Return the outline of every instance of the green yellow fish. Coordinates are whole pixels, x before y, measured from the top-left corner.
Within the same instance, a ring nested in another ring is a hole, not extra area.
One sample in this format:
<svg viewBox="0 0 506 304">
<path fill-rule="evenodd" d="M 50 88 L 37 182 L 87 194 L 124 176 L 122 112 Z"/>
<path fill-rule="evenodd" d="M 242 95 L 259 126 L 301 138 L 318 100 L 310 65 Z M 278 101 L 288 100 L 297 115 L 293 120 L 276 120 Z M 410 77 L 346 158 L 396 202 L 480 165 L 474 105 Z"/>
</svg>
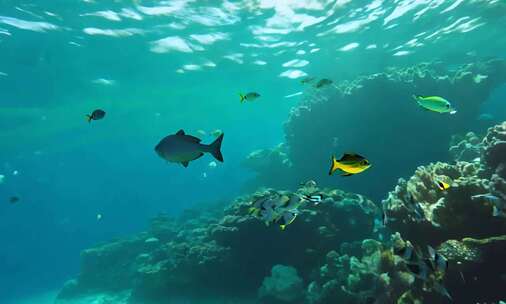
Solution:
<svg viewBox="0 0 506 304">
<path fill-rule="evenodd" d="M 438 96 L 428 96 L 428 97 L 413 95 L 413 99 L 414 98 L 418 104 L 418 105 L 427 110 L 439 113 L 447 113 L 454 114 L 457 112 L 452 106 L 450 102 L 443 98 Z"/>
<path fill-rule="evenodd" d="M 331 167 L 329 171 L 329 175 L 331 175 L 338 169 L 344 172 L 341 176 L 349 176 L 360 173 L 368 169 L 371 165 L 368 160 L 364 158 L 364 157 L 354 153 L 346 153 L 338 160 L 334 157 L 336 156 L 332 156 L 332 162 Z"/>
</svg>

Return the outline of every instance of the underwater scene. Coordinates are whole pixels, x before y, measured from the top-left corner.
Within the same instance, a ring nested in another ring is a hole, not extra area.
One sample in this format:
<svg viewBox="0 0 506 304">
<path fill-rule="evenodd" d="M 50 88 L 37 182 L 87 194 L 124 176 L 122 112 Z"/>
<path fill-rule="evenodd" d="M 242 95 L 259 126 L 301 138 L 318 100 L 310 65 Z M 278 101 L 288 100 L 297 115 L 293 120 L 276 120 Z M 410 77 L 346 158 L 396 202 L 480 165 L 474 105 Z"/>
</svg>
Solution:
<svg viewBox="0 0 506 304">
<path fill-rule="evenodd" d="M 506 304 L 506 1 L 499 0 L 1 0 L 0 9 L 0 304 Z"/>
</svg>

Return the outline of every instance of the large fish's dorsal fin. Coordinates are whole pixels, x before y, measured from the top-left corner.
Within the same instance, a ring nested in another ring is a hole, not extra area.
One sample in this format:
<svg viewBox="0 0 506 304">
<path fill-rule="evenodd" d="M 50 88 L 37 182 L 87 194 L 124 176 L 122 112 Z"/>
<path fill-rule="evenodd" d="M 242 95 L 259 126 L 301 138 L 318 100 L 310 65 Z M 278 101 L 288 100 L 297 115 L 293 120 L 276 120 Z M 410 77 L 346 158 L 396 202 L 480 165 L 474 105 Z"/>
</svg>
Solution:
<svg viewBox="0 0 506 304">
<path fill-rule="evenodd" d="M 347 152 L 343 154 L 343 155 L 339 161 L 351 161 L 359 159 L 361 160 L 365 158 L 355 153 L 351 152 Z"/>
<path fill-rule="evenodd" d="M 188 140 L 192 142 L 199 143 L 201 142 L 201 139 L 198 138 L 190 135 L 185 135 L 185 136 Z"/>
<path fill-rule="evenodd" d="M 178 135 L 185 135 L 185 133 L 183 129 L 181 129 L 175 134 Z"/>
</svg>

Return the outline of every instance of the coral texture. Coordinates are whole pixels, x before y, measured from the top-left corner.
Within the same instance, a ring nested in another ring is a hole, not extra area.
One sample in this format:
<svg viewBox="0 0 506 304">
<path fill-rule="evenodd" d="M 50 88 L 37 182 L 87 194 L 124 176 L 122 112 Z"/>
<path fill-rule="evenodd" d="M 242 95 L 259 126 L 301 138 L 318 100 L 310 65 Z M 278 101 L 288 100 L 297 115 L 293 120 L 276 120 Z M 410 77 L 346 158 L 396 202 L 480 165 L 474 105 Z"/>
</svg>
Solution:
<svg viewBox="0 0 506 304">
<path fill-rule="evenodd" d="M 304 180 L 315 179 L 319 184 L 333 187 L 337 184 L 341 187 L 353 192 L 362 193 L 377 200 L 395 184 L 399 176 L 404 176 L 413 170 L 421 163 L 449 160 L 447 146 L 453 134 L 469 132 L 469 121 L 475 121 L 479 114 L 480 105 L 487 99 L 493 90 L 506 82 L 506 62 L 498 59 L 459 66 L 456 70 L 445 70 L 443 65 L 436 63 L 425 63 L 405 68 L 391 68 L 385 72 L 362 77 L 350 82 L 338 83 L 335 90 L 318 91 L 306 97 L 306 102 L 293 109 L 285 126 L 286 153 L 291 166 L 283 171 L 283 180 L 276 183 L 277 187 L 288 188 Z M 331 155 L 344 152 L 355 152 L 367 157 L 373 165 L 374 170 L 368 170 L 363 178 L 336 179 L 327 175 Z M 442 96 L 449 100 L 458 111 L 458 115 L 446 115 L 427 112 L 420 108 L 412 98 L 413 94 Z M 278 172 L 268 166 L 255 168 L 258 175 L 256 184 L 265 185 L 274 176 L 279 176 Z M 370 183 L 364 188 L 365 175 L 369 181 L 382 180 L 382 183 Z M 462 160 L 468 160 L 471 151 L 466 151 Z M 268 162 L 273 160 L 271 154 L 264 152 Z M 272 168 L 278 168 L 281 164 L 277 159 L 273 164 Z"/>
<path fill-rule="evenodd" d="M 271 271 L 271 276 L 265 278 L 259 290 L 259 298 L 273 298 L 281 301 L 288 302 L 294 301 L 298 299 L 302 296 L 303 286 L 303 280 L 299 277 L 295 268 L 289 266 L 275 265 Z"/>
<path fill-rule="evenodd" d="M 256 198 L 267 193 L 290 196 L 291 192 L 266 189 L 250 195 L 237 198 L 221 215 L 205 213 L 182 220 L 175 220 L 162 216 L 153 220 L 149 230 L 133 237 L 98 246 L 83 252 L 81 272 L 77 279 L 66 285 L 60 294 L 62 300 L 93 292 L 113 292 L 127 289 L 131 293 L 129 303 L 141 303 L 163 299 L 174 299 L 182 295 L 195 295 L 195 289 L 202 296 L 217 295 L 257 297 L 256 292 L 275 264 L 290 265 L 296 268 L 300 277 L 305 281 L 326 253 L 343 242 L 351 242 L 372 236 L 374 219 L 379 213 L 378 208 L 369 200 L 362 196 L 337 190 L 321 189 L 311 185 L 298 189 L 299 195 L 317 192 L 324 195 L 325 200 L 317 206 L 309 202 L 301 205 L 299 217 L 283 231 L 276 225 L 267 226 L 248 212 Z M 280 284 L 264 288 L 262 295 L 288 299 Z M 279 266 L 273 273 L 275 279 L 279 274 Z"/>
<path fill-rule="evenodd" d="M 390 219 L 388 224 L 393 230 L 398 231 L 405 237 L 418 243 L 437 245 L 449 239 L 461 239 L 467 237 L 481 238 L 497 235 L 506 234 L 506 220 L 502 217 L 494 216 L 494 204 L 486 199 L 472 199 L 475 195 L 491 194 L 503 200 L 506 196 L 506 181 L 503 176 L 506 159 L 506 153 L 502 153 L 504 148 L 503 141 L 506 137 L 506 123 L 489 128 L 486 136 L 480 141 L 473 140 L 476 149 L 480 150 L 479 162 L 458 162 L 454 164 L 438 163 L 418 167 L 414 175 L 408 180 L 400 179 L 396 187 L 383 202 L 383 206 L 386 216 Z M 414 218 L 409 209 L 407 199 L 409 193 L 423 210 L 423 217 L 421 221 Z M 439 180 L 449 184 L 450 188 L 446 190 L 440 190 L 436 184 Z"/>
</svg>

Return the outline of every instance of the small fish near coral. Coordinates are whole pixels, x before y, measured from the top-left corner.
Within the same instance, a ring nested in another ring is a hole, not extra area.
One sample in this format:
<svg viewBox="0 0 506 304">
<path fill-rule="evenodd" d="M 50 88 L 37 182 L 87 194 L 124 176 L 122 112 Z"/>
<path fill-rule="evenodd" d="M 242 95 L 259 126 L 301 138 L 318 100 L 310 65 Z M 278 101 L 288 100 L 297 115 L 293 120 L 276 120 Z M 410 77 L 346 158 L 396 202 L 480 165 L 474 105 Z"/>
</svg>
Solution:
<svg viewBox="0 0 506 304">
<path fill-rule="evenodd" d="M 324 78 L 320 80 L 313 86 L 318 89 L 331 85 L 333 82 L 332 80 L 325 78 Z"/>
<path fill-rule="evenodd" d="M 273 223 L 279 225 L 281 230 L 285 230 L 288 225 L 292 224 L 299 213 L 298 208 L 304 199 L 297 194 L 288 195 L 272 194 L 267 195 L 259 198 L 252 202 L 252 207 L 248 209 L 250 214 L 262 221 L 268 226 Z"/>
<path fill-rule="evenodd" d="M 302 84 L 308 84 L 313 82 L 316 78 L 314 77 L 309 76 L 304 78 L 299 82 Z"/>
<path fill-rule="evenodd" d="M 435 182 L 436 186 L 440 189 L 438 190 L 444 191 L 448 190 L 451 187 L 450 184 L 438 179 L 436 179 Z"/>
<path fill-rule="evenodd" d="M 302 197 L 303 199 L 313 203 L 315 205 L 319 205 L 323 200 L 323 195 L 319 194 L 314 194 L 316 195 L 303 195 Z"/>
<path fill-rule="evenodd" d="M 424 211 L 421 206 L 420 203 L 416 202 L 413 196 L 413 195 L 408 193 L 405 197 L 404 200 L 404 205 L 414 220 L 414 221 L 418 223 L 426 220 Z"/>
<path fill-rule="evenodd" d="M 288 211 L 283 212 L 275 221 L 277 225 L 278 224 L 280 226 L 281 230 L 285 230 L 287 225 L 290 225 L 296 219 L 298 212 L 294 210 L 290 211 L 286 210 Z"/>
<path fill-rule="evenodd" d="M 492 215 L 495 217 L 501 217 L 506 218 L 506 201 L 492 194 L 488 193 L 484 194 L 480 194 L 471 196 L 472 201 L 480 201 L 492 205 L 493 209 L 493 211 Z"/>
<path fill-rule="evenodd" d="M 20 198 L 16 196 L 13 196 L 9 198 L 9 202 L 12 204 L 15 204 L 19 202 L 20 200 Z"/>
<path fill-rule="evenodd" d="M 426 110 L 439 113 L 445 113 L 454 114 L 457 112 L 452 106 L 450 102 L 443 98 L 438 96 L 428 96 L 428 97 L 417 95 L 413 95 L 413 97 L 419 106 Z"/>
<path fill-rule="evenodd" d="M 202 144 L 200 139 L 190 135 L 186 135 L 183 130 L 179 130 L 176 134 L 169 135 L 164 138 L 156 145 L 155 150 L 159 156 L 169 162 L 180 163 L 185 167 L 188 167 L 190 161 L 196 160 L 201 157 L 206 153 L 210 153 L 218 161 L 223 162 L 223 157 L 221 151 L 222 142 L 224 135 L 223 133 L 212 143 L 208 145 Z"/>
<path fill-rule="evenodd" d="M 421 250 L 415 247 L 408 241 L 402 247 L 396 248 L 394 246 L 394 254 L 401 257 L 404 261 L 407 269 L 415 278 L 421 280 L 425 286 L 430 286 L 430 289 L 452 300 L 451 296 L 443 285 L 442 282 L 447 271 L 448 267 L 448 260 L 434 249 L 430 246 L 427 246 L 428 257 L 425 257 Z"/>
<path fill-rule="evenodd" d="M 242 103 L 246 101 L 252 101 L 260 97 L 260 94 L 255 92 L 250 92 L 246 94 L 239 93 L 240 98 L 240 102 Z"/>
<path fill-rule="evenodd" d="M 341 176 L 349 176 L 361 173 L 371 167 L 370 162 L 364 157 L 360 155 L 353 153 L 346 153 L 338 160 L 334 157 L 336 156 L 332 156 L 332 160 L 331 166 L 329 171 L 329 175 L 332 175 L 336 170 L 340 170 L 344 172 Z"/>
<path fill-rule="evenodd" d="M 87 120 L 89 123 L 93 120 L 100 120 L 104 118 L 106 114 L 106 112 L 105 111 L 100 109 L 95 109 L 91 114 L 87 114 L 86 116 Z"/>
</svg>

